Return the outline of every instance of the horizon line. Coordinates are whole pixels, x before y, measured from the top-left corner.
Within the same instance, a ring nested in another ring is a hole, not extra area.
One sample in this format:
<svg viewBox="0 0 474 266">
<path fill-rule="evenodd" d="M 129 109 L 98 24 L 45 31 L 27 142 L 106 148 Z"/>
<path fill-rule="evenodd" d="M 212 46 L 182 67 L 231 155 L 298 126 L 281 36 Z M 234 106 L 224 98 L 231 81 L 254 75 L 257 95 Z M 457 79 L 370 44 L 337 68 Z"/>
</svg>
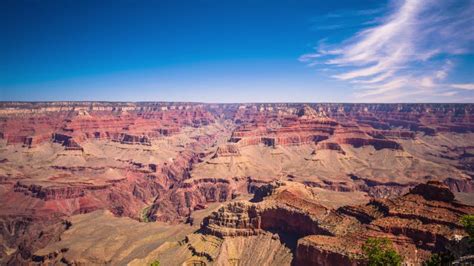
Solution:
<svg viewBox="0 0 474 266">
<path fill-rule="evenodd" d="M 0 104 L 11 103 L 30 103 L 34 104 L 47 103 L 123 103 L 121 104 L 130 103 L 136 104 L 145 103 L 159 103 L 170 104 L 174 103 L 193 104 L 204 104 L 208 105 L 215 104 L 229 104 L 227 105 L 236 104 L 385 104 L 389 105 L 402 104 L 465 104 L 474 105 L 474 102 L 333 102 L 329 101 L 313 102 L 255 102 L 209 102 L 187 101 L 115 101 L 93 100 L 59 100 L 41 101 L 43 100 L 35 101 L 22 101 L 24 100 L 16 101 L 8 101 L 0 100 Z"/>
</svg>

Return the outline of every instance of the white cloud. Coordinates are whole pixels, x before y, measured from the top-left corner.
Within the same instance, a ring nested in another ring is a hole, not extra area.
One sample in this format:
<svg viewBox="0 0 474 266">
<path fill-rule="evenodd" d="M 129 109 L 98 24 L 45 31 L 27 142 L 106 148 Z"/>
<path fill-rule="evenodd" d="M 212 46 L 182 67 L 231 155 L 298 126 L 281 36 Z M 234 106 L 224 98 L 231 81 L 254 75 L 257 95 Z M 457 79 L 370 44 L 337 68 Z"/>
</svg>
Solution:
<svg viewBox="0 0 474 266">
<path fill-rule="evenodd" d="M 440 93 L 439 94 L 438 96 L 443 96 L 448 97 L 453 96 L 459 93 L 456 91 L 449 91 Z"/>
<path fill-rule="evenodd" d="M 394 71 L 388 71 L 384 73 L 376 76 L 370 79 L 364 80 L 354 80 L 353 83 L 360 84 L 369 84 L 378 83 L 394 75 Z"/>
<path fill-rule="evenodd" d="M 452 84 L 450 85 L 452 88 L 464 90 L 474 90 L 474 83 L 466 83 L 464 84 Z"/>
<path fill-rule="evenodd" d="M 432 77 L 423 77 L 422 79 L 421 77 L 420 85 L 423 87 L 428 88 L 432 88 L 436 86 L 435 82 L 434 82 Z"/>
<path fill-rule="evenodd" d="M 306 54 L 302 56 L 299 59 L 299 61 L 303 62 L 307 62 L 312 60 L 310 59 L 318 58 L 322 56 L 321 54 Z"/>
<path fill-rule="evenodd" d="M 474 39 L 474 1 L 466 0 L 405 0 L 394 6 L 392 11 L 385 17 L 379 19 L 379 24 L 360 31 L 341 43 L 333 45 L 320 44 L 315 53 L 300 56 L 300 60 L 314 67 L 323 66 L 337 72 L 331 77 L 354 84 L 358 90 L 356 97 L 368 97 L 377 95 L 390 94 L 389 99 L 396 98 L 397 92 L 400 96 L 417 94 L 450 96 L 457 94 L 453 91 L 448 92 L 444 91 L 447 85 L 450 89 L 473 90 L 472 84 L 443 84 L 454 66 L 453 60 L 448 59 L 454 56 L 471 52 Z"/>
</svg>

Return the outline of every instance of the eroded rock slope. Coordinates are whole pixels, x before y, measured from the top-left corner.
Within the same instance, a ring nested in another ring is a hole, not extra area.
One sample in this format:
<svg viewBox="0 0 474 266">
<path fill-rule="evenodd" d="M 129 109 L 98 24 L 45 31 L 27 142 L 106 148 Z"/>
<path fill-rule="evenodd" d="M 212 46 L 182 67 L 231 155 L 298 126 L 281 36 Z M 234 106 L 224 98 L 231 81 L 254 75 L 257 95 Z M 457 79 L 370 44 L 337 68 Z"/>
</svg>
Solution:
<svg viewBox="0 0 474 266">
<path fill-rule="evenodd" d="M 117 217 L 128 217 L 141 222 L 163 222 L 176 225 L 200 226 L 193 214 L 242 198 L 254 198 L 254 203 L 237 202 L 206 218 L 201 229 L 210 240 L 225 248 L 209 257 L 213 263 L 226 263 L 229 256 L 239 257 L 242 263 L 250 261 L 251 250 L 234 251 L 243 246 L 252 246 L 256 238 L 272 247 L 268 254 L 277 254 L 275 262 L 262 257 L 261 263 L 288 263 L 298 259 L 297 252 L 309 252 L 316 247 L 313 242 L 328 243 L 321 256 L 336 261 L 344 260 L 347 254 L 331 253 L 331 245 L 338 248 L 348 243 L 343 237 L 352 237 L 350 229 L 365 237 L 371 234 L 408 235 L 424 234 L 419 254 L 428 254 L 451 238 L 432 233 L 437 231 L 422 226 L 438 221 L 429 213 L 407 215 L 400 206 L 417 200 L 425 192 L 406 194 L 418 184 L 434 180 L 447 185 L 457 198 L 472 202 L 474 167 L 474 123 L 473 104 L 244 104 L 72 102 L 32 103 L 0 102 L 0 220 L 3 225 L 0 232 L 0 254 L 2 263 L 30 262 L 35 252 L 59 240 L 62 233 L 70 227 L 70 217 L 105 209 Z M 435 212 L 458 207 L 457 202 L 421 197 Z M 278 194 L 263 188 L 276 185 L 275 181 L 296 184 Z M 455 216 L 439 225 L 456 229 Z M 186 242 L 190 253 L 194 247 L 192 243 L 202 243 L 191 237 Z M 349 246 L 356 251 L 364 237 Z M 394 239 L 399 242 L 417 245 L 413 240 Z M 342 207 L 366 202 L 374 197 L 369 205 Z M 383 226 L 393 224 L 391 219 L 397 219 L 398 227 Z M 282 213 L 295 219 L 282 220 Z M 403 195 L 404 204 L 394 200 Z M 422 221 L 420 226 L 412 220 Z"/>
</svg>

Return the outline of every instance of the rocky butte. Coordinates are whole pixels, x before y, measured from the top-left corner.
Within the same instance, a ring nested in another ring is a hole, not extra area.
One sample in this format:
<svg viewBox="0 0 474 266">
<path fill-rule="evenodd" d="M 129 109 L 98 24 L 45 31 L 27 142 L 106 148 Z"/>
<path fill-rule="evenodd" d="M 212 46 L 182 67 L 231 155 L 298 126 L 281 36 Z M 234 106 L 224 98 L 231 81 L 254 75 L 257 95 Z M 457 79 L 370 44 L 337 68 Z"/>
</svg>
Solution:
<svg viewBox="0 0 474 266">
<path fill-rule="evenodd" d="M 63 265 L 148 265 L 158 260 L 161 265 L 363 265 L 368 263 L 361 249 L 368 238 L 388 238 L 407 265 L 420 265 L 434 254 L 451 254 L 456 259 L 469 255 L 468 235 L 460 221 L 464 215 L 474 214 L 474 104 L 373 104 L 313 103 L 218 104 L 167 102 L 1 102 L 0 110 L 0 265 Z"/>
</svg>

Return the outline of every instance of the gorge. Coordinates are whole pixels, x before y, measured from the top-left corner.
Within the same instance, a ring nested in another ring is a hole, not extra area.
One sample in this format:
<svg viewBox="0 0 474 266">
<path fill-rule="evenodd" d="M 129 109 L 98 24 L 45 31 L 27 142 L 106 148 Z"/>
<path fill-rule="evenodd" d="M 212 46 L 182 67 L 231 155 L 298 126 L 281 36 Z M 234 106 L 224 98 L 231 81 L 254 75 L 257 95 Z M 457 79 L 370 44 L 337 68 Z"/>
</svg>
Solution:
<svg viewBox="0 0 474 266">
<path fill-rule="evenodd" d="M 419 265 L 433 254 L 449 251 L 466 256 L 458 246 L 466 245 L 467 234 L 460 222 L 462 215 L 474 214 L 474 104 L 391 104 L 277 103 L 222 104 L 162 102 L 0 102 L 0 263 L 5 265 L 28 264 L 146 265 L 158 260 L 164 265 L 355 265 L 365 264 L 360 248 L 369 237 L 389 238 L 406 263 Z"/>
</svg>

